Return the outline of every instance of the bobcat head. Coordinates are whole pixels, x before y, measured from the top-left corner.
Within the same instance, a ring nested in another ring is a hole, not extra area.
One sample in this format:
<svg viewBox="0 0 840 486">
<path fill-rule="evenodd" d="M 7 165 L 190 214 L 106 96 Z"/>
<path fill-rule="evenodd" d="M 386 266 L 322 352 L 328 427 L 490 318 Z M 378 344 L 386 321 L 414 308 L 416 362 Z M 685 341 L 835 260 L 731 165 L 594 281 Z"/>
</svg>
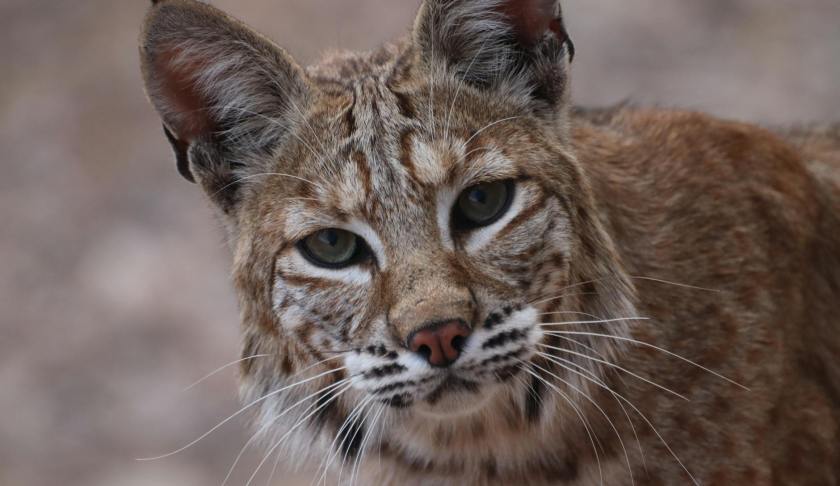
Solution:
<svg viewBox="0 0 840 486">
<path fill-rule="evenodd" d="M 241 307 L 243 342 L 242 391 L 273 451 L 283 446 L 298 457 L 337 463 L 377 445 L 389 458 L 422 466 L 435 458 L 459 464 L 516 456 L 515 446 L 481 435 L 492 428 L 496 437 L 514 437 L 533 424 L 569 424 L 588 381 L 556 365 L 547 355 L 567 361 L 589 376 L 603 376 L 599 363 L 575 357 L 583 349 L 606 360 L 623 352 L 618 340 L 550 334 L 551 329 L 585 330 L 590 321 L 615 321 L 602 331 L 622 338 L 633 324 L 634 290 L 599 219 L 587 180 L 571 150 L 568 126 L 570 65 L 574 50 L 556 0 L 424 0 L 409 37 L 372 53 L 336 55 L 311 68 L 300 67 L 284 50 L 212 7 L 192 0 L 155 1 L 141 37 L 141 58 L 148 95 L 161 116 L 181 174 L 202 187 L 217 208 L 234 252 L 234 276 Z M 572 408 L 554 406 L 569 399 Z"/>
</svg>

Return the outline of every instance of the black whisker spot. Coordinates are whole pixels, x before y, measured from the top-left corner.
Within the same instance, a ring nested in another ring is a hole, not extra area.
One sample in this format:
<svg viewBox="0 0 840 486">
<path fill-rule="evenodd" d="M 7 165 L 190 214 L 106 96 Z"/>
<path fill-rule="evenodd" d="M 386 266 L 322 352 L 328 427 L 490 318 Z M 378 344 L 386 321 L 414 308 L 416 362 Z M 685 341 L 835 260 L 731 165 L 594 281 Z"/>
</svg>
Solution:
<svg viewBox="0 0 840 486">
<path fill-rule="evenodd" d="M 526 337 L 527 333 L 525 330 L 517 329 L 506 331 L 496 335 L 487 340 L 481 347 L 485 350 L 501 346 L 509 342 L 522 339 Z"/>
<path fill-rule="evenodd" d="M 379 367 L 378 367 L 362 373 L 363 377 L 368 379 L 375 378 L 380 378 L 400 373 L 405 371 L 408 369 L 406 367 L 398 363 L 395 363 Z"/>
<path fill-rule="evenodd" d="M 406 380 L 408 381 L 397 382 L 374 389 L 371 393 L 374 394 L 384 394 L 392 392 L 397 390 L 403 388 L 410 386 L 415 386 L 417 383 L 411 380 Z"/>
<path fill-rule="evenodd" d="M 487 329 L 491 329 L 501 323 L 503 319 L 502 315 L 498 313 L 491 313 L 486 319 L 483 326 Z"/>
<path fill-rule="evenodd" d="M 518 358 L 526 352 L 527 348 L 523 346 L 517 349 L 507 353 L 495 355 L 480 362 L 478 367 L 484 367 L 493 364 L 497 364 L 514 359 Z M 487 370 L 483 370 L 484 373 L 488 372 Z"/>
</svg>

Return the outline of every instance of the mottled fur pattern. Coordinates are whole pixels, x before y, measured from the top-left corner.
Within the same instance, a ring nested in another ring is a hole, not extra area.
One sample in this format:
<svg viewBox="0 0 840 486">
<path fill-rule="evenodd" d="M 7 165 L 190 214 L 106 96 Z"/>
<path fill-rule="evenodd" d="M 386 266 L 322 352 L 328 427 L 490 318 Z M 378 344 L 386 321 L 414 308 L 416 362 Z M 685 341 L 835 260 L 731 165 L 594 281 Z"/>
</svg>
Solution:
<svg viewBox="0 0 840 486">
<path fill-rule="evenodd" d="M 624 108 L 594 111 L 570 108 L 569 75 L 573 48 L 555 0 L 424 0 L 410 36 L 369 54 L 339 53 L 306 70 L 269 41 L 210 6 L 191 0 L 160 0 L 151 9 L 141 37 L 141 58 L 149 97 L 161 115 L 183 175 L 199 183 L 218 207 L 234 251 L 234 278 L 241 305 L 243 332 L 242 394 L 267 449 L 265 469 L 275 460 L 341 471 L 342 481 L 363 484 L 670 484 L 832 485 L 840 482 L 840 316 L 840 133 L 836 127 L 773 132 L 692 113 Z M 515 193 L 508 213 L 486 228 L 457 232 L 450 220 L 458 194 L 479 182 L 515 181 Z M 373 257 L 344 269 L 318 268 L 301 255 L 297 242 L 323 228 L 341 228 L 361 236 Z M 457 361 L 447 370 L 434 368 L 405 345 L 410 334 L 426 324 L 457 319 L 473 330 Z M 366 479 L 358 478 L 353 465 L 373 456 Z"/>
</svg>

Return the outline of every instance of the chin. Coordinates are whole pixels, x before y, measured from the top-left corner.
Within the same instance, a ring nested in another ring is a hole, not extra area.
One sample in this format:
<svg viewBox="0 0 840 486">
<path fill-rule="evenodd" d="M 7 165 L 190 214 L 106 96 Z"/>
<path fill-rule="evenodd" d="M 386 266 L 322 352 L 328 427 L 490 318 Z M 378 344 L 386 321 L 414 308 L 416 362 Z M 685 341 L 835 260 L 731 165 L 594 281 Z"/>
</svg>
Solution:
<svg viewBox="0 0 840 486">
<path fill-rule="evenodd" d="M 505 389 L 507 385 L 500 383 L 480 384 L 456 378 L 450 378 L 425 399 L 420 401 L 413 407 L 419 416 L 437 419 L 456 419 L 478 414 L 489 408 L 497 396 Z"/>
</svg>

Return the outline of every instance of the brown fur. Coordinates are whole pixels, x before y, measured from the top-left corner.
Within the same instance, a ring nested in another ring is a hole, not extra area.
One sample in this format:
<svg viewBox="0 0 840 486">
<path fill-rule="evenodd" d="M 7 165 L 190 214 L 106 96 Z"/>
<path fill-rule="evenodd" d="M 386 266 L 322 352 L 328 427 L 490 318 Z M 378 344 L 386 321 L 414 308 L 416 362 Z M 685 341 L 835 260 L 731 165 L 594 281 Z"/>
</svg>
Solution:
<svg viewBox="0 0 840 486">
<path fill-rule="evenodd" d="M 643 109 L 571 110 L 569 100 L 569 63 L 573 50 L 555 2 L 530 0 L 426 0 L 409 38 L 368 54 L 337 54 L 309 69 L 300 68 L 285 52 L 217 10 L 191 0 L 155 1 L 141 38 L 141 59 L 151 100 L 162 116 L 184 174 L 198 181 L 218 207 L 233 246 L 235 283 L 242 308 L 244 356 L 271 355 L 243 362 L 242 389 L 269 444 L 267 459 L 285 447 L 292 462 L 323 464 L 335 453 L 350 480 L 353 461 L 379 450 L 383 461 L 371 461 L 372 475 L 360 484 L 680 484 L 831 485 L 840 483 L 840 317 L 840 131 L 835 127 L 773 132 L 696 113 Z M 440 225 L 451 194 L 484 180 L 515 180 L 517 195 L 510 219 L 486 237 Z M 295 244 L 313 231 L 330 226 L 350 227 L 369 243 L 374 256 L 345 272 L 318 270 L 303 262 Z M 406 348 L 406 337 L 426 324 L 450 319 L 468 322 L 474 335 L 452 374 L 425 368 Z"/>
</svg>

